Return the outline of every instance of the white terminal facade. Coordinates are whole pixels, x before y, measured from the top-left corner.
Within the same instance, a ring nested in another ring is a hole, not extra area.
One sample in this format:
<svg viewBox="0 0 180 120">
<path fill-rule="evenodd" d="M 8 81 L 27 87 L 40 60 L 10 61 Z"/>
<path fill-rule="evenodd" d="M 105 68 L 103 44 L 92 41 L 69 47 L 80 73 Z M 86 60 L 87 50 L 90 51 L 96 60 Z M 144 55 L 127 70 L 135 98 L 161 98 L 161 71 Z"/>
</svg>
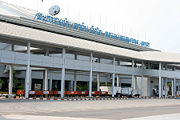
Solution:
<svg viewBox="0 0 180 120">
<path fill-rule="evenodd" d="M 15 76 L 18 80 L 18 84 L 25 85 L 26 97 L 29 90 L 36 90 L 35 85 L 39 84 L 41 90 L 57 90 L 61 91 L 61 97 L 64 97 L 64 91 L 78 91 L 78 85 L 88 85 L 89 96 L 91 96 L 91 91 L 99 91 L 99 87 L 102 85 L 106 85 L 126 87 L 132 87 L 133 89 L 137 89 L 141 91 L 141 96 L 155 96 L 154 90 L 158 90 L 158 97 L 166 96 L 167 97 L 170 90 L 168 83 L 172 83 L 171 89 L 172 93 L 172 96 L 175 96 L 176 92 L 180 90 L 180 53 L 166 53 L 150 48 L 140 46 L 124 42 L 125 41 L 116 40 L 102 36 L 98 36 L 93 34 L 80 31 L 53 24 L 42 22 L 34 19 L 37 12 L 13 5 L 5 3 L 0 1 L 0 64 L 0 78 L 7 80 L 9 80 L 8 87 L 9 94 L 12 94 L 13 85 L 13 70 L 17 70 Z"/>
</svg>

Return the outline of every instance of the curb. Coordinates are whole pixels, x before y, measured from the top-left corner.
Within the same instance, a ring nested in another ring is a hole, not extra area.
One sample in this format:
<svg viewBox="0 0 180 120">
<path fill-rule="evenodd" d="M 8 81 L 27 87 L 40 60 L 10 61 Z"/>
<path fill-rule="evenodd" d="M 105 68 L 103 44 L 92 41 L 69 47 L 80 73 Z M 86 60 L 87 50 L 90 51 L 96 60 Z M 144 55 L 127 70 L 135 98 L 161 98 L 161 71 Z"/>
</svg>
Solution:
<svg viewBox="0 0 180 120">
<path fill-rule="evenodd" d="M 39 98 L 31 97 L 29 98 L 24 98 L 22 99 L 31 100 L 35 100 L 50 101 L 90 101 L 105 100 L 128 100 L 130 99 L 126 97 L 120 98 Z M 132 98 L 132 100 L 141 100 L 156 99 L 160 99 L 158 100 L 163 99 L 168 99 L 170 98 L 165 98 L 151 97 L 141 97 L 137 98 Z M 176 98 L 177 100 L 177 97 Z"/>
<path fill-rule="evenodd" d="M 105 100 L 128 100 L 128 98 L 25 98 L 23 99 L 30 100 L 38 100 L 49 101 L 47 100 L 52 101 L 90 101 Z"/>
</svg>

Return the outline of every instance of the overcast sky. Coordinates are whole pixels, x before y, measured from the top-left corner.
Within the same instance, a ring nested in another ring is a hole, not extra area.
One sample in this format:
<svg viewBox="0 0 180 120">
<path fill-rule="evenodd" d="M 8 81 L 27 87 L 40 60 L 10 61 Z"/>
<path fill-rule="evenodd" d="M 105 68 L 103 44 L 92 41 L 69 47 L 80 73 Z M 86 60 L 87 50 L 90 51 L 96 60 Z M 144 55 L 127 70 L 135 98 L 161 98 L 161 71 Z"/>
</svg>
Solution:
<svg viewBox="0 0 180 120">
<path fill-rule="evenodd" d="M 43 3 L 41 3 L 41 0 L 1 0 L 6 2 L 11 3 L 42 12 L 48 14 L 48 9 L 53 5 L 59 5 L 61 9 L 60 13 L 57 17 L 66 18 L 72 21 L 79 22 L 84 22 L 87 26 L 93 25 L 98 27 L 105 31 L 113 32 L 118 34 L 123 35 L 137 39 L 143 41 L 151 42 L 150 47 L 164 51 L 171 52 L 176 52 L 180 53 L 180 0 L 43 0 Z"/>
</svg>

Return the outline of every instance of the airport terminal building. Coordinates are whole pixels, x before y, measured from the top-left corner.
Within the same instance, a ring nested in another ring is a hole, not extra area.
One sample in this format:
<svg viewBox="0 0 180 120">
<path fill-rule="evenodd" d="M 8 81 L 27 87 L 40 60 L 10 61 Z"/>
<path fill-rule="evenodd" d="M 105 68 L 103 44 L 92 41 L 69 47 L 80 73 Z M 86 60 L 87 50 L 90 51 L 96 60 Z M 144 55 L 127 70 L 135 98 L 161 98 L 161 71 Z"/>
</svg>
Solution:
<svg viewBox="0 0 180 120">
<path fill-rule="evenodd" d="M 82 24 L 72 23 L 67 20 L 53 17 L 31 10 L 0 1 L 0 77 L 5 83 L 5 88 L 11 95 L 13 89 L 16 85 L 25 86 L 26 96 L 28 98 L 28 90 L 56 90 L 61 91 L 61 97 L 64 97 L 64 91 L 72 91 L 85 90 L 89 91 L 90 98 L 92 91 L 99 91 L 101 86 L 112 86 L 131 87 L 139 90 L 141 96 L 156 96 L 154 90 L 158 90 L 158 97 L 167 96 L 171 93 L 167 92 L 172 91 L 172 96 L 175 96 L 180 89 L 180 54 L 176 53 L 166 53 L 149 47 L 149 43 L 122 36 L 107 32 L 103 33 L 101 30 L 87 27 Z M 16 78 L 17 79 L 16 83 L 12 81 Z M 82 86 L 86 86 L 83 89 Z"/>
</svg>

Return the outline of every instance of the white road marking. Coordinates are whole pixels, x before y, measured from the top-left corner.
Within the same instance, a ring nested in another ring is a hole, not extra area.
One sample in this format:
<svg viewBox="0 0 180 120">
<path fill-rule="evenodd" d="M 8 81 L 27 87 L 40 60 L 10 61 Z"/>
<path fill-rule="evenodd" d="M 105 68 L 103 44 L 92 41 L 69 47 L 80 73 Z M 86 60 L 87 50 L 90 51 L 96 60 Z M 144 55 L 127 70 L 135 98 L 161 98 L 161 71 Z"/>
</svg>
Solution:
<svg viewBox="0 0 180 120">
<path fill-rule="evenodd" d="M 103 119 L 89 118 L 82 118 L 76 117 L 78 118 L 70 117 L 61 117 L 47 116 L 41 116 L 37 115 L 39 116 L 31 115 L 1 115 L 0 118 L 0 120 L 110 120 L 108 119 Z"/>
<path fill-rule="evenodd" d="M 81 118 L 77 117 L 79 118 L 69 117 L 62 117 L 46 116 L 41 116 L 37 115 L 39 116 L 31 115 L 1 115 L 0 118 L 0 120 L 111 120 L 109 119 L 104 119 L 88 118 Z M 175 113 L 177 114 L 171 114 L 159 115 L 144 117 L 135 118 L 123 119 L 124 120 L 179 120 L 180 118 L 180 113 Z"/>
<path fill-rule="evenodd" d="M 125 120 L 180 120 L 180 113 L 175 113 L 177 114 L 168 114 L 158 115 L 143 117 L 136 118 L 122 119 Z"/>
</svg>

